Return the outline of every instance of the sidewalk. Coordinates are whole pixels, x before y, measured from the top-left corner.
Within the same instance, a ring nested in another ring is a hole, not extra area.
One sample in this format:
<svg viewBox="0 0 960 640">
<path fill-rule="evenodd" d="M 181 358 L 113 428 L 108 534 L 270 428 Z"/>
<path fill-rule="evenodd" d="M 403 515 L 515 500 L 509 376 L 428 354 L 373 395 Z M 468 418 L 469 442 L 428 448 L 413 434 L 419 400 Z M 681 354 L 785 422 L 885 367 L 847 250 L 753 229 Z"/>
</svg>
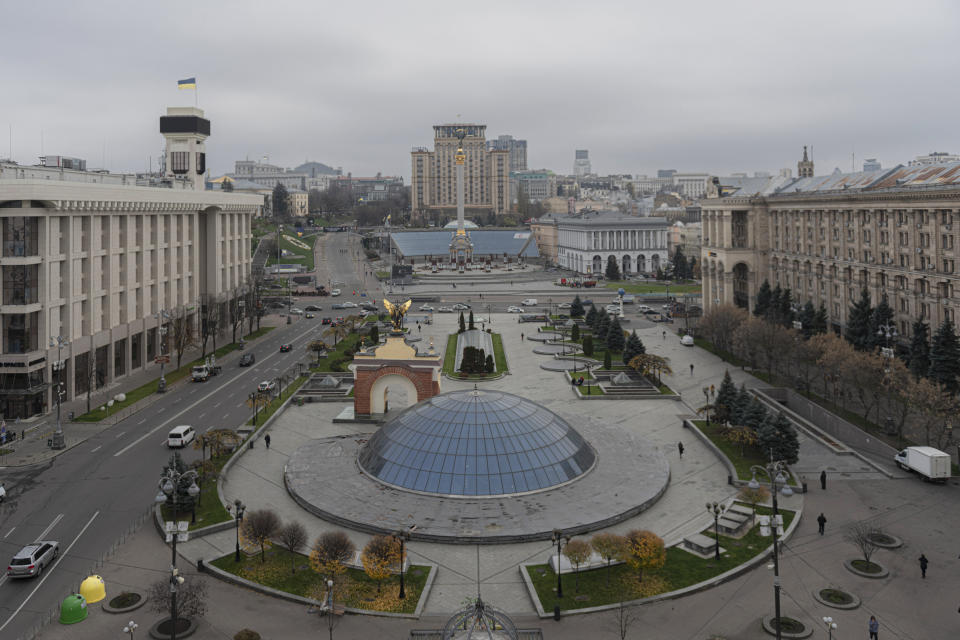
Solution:
<svg viewBox="0 0 960 640">
<path fill-rule="evenodd" d="M 12 449 L 12 453 L 0 456 L 0 468 L 34 465 L 49 460 L 139 412 L 161 399 L 163 395 L 154 393 L 99 422 L 71 422 L 68 418 L 72 412 L 76 415 L 87 413 L 87 398 L 85 393 L 61 405 L 61 422 L 67 448 L 60 450 L 49 449 L 47 442 L 57 428 L 57 410 L 55 404 L 51 413 L 39 417 L 28 422 L 8 423 L 8 429 L 18 429 L 18 439 L 2 448 Z M 94 391 L 91 397 L 90 407 L 94 410 L 118 394 L 130 391 L 150 382 L 159 380 L 159 369 L 152 368 L 148 370 L 141 370 Z M 282 325 L 286 319 L 272 315 L 261 318 L 261 327 Z M 201 349 L 194 349 L 183 353 L 182 363 L 188 363 L 200 357 Z M 172 393 L 188 382 L 189 378 L 184 378 L 167 386 L 167 393 Z M 241 350 L 234 350 L 223 357 L 219 362 L 228 363 L 239 357 Z M 172 355 L 170 368 L 165 369 L 166 374 L 175 367 L 176 356 Z M 26 431 L 25 439 L 19 440 L 19 431 Z"/>
</svg>

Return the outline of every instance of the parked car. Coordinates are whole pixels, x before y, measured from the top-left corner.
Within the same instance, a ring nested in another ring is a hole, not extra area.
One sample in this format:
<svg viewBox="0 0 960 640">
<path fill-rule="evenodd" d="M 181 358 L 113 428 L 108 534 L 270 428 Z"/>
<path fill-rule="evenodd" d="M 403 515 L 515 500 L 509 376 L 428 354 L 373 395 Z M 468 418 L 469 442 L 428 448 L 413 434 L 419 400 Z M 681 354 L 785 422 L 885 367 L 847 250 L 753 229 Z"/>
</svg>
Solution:
<svg viewBox="0 0 960 640">
<path fill-rule="evenodd" d="M 620 304 L 609 304 L 604 308 L 608 314 L 620 314 Z"/>
<path fill-rule="evenodd" d="M 642 304 L 637 306 L 638 311 L 641 313 L 646 313 L 653 310 L 647 305 Z"/>
<path fill-rule="evenodd" d="M 168 448 L 182 448 L 187 446 L 195 438 L 196 433 L 192 426 L 186 425 L 180 425 L 173 428 L 168 434 L 167 443 Z"/>
<path fill-rule="evenodd" d="M 572 303 L 562 302 L 557 305 L 558 310 L 559 309 L 568 309 L 572 308 Z"/>
<path fill-rule="evenodd" d="M 359 306 L 358 304 L 350 301 L 345 301 L 347 302 L 342 303 L 344 308 L 358 308 Z"/>
<path fill-rule="evenodd" d="M 455 310 L 452 307 L 448 306 L 440 306 L 438 310 L 439 313 L 451 313 Z"/>
<path fill-rule="evenodd" d="M 434 311 L 434 307 L 430 305 L 424 304 L 419 307 L 419 310 L 425 312 L 432 312 Z"/>
<path fill-rule="evenodd" d="M 255 357 L 253 353 L 246 353 L 241 356 L 239 362 L 239 366 L 244 367 L 253 365 L 255 362 Z"/>
<path fill-rule="evenodd" d="M 470 308 L 472 307 L 468 304 L 464 303 L 457 303 L 453 305 L 453 310 L 460 311 L 464 311 L 472 309 Z"/>
<path fill-rule="evenodd" d="M 6 492 L 4 484 L 0 481 L 0 502 L 3 502 L 6 496 Z"/>
<path fill-rule="evenodd" d="M 331 295 L 335 297 L 341 295 L 341 290 L 339 289 L 334 289 L 331 291 Z"/>
<path fill-rule="evenodd" d="M 293 346 L 289 343 L 285 343 L 280 345 L 280 352 L 287 352 L 291 351 L 292 347 Z"/>
<path fill-rule="evenodd" d="M 309 305 L 304 308 L 304 310 L 309 312 L 312 311 L 322 311 L 322 307 L 315 305 Z"/>
<path fill-rule="evenodd" d="M 257 391 L 260 393 L 274 393 L 276 389 L 276 381 L 263 381 L 258 384 Z"/>
<path fill-rule="evenodd" d="M 344 304 L 340 303 L 336 303 L 331 306 L 332 311 L 333 310 L 341 310 L 345 308 Z"/>
<path fill-rule="evenodd" d="M 50 565 L 59 556 L 59 543 L 55 541 L 39 541 L 27 545 L 14 555 L 7 567 L 7 576 L 14 578 L 40 576 L 44 568 Z"/>
<path fill-rule="evenodd" d="M 507 312 L 510 313 L 524 313 L 524 309 L 521 307 L 512 305 L 507 308 Z"/>
</svg>

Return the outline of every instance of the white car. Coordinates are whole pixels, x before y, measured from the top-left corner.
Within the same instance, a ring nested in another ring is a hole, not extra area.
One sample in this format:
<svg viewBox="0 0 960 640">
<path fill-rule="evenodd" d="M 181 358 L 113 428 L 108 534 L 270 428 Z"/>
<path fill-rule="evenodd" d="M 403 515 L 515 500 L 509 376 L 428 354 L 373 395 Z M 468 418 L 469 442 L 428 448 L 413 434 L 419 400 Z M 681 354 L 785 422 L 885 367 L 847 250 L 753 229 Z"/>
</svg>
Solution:
<svg viewBox="0 0 960 640">
<path fill-rule="evenodd" d="M 301 309 L 294 307 L 290 309 L 290 313 L 292 314 L 299 315 L 303 315 L 304 311 Z"/>
<path fill-rule="evenodd" d="M 637 306 L 638 312 L 642 313 L 646 313 L 652 311 L 652 308 L 647 305 L 642 304 Z"/>
<path fill-rule="evenodd" d="M 609 314 L 620 314 L 620 305 L 616 304 L 610 304 L 605 307 L 606 312 Z"/>
<path fill-rule="evenodd" d="M 523 308 L 522 307 L 514 306 L 510 306 L 506 309 L 508 313 L 523 313 L 525 312 Z"/>
<path fill-rule="evenodd" d="M 258 384 L 257 391 L 261 393 L 273 393 L 276 388 L 276 382 L 272 381 L 263 381 Z"/>
<path fill-rule="evenodd" d="M 344 308 L 358 308 L 359 304 L 352 302 L 349 301 L 342 303 Z"/>
<path fill-rule="evenodd" d="M 681 344 L 684 346 L 694 346 L 695 342 L 693 336 L 689 335 L 684 335 L 681 339 Z"/>
<path fill-rule="evenodd" d="M 443 313 L 451 313 L 453 312 L 453 308 L 449 306 L 441 306 L 438 310 L 438 312 Z"/>
<path fill-rule="evenodd" d="M 341 295 L 341 290 L 339 289 L 333 289 L 330 294 L 330 295 L 335 297 Z"/>
<path fill-rule="evenodd" d="M 573 308 L 571 303 L 563 302 L 564 303 L 559 303 L 557 306 L 558 309 L 569 309 Z"/>
<path fill-rule="evenodd" d="M 428 312 L 432 312 L 434 311 L 434 307 L 429 305 L 424 304 L 426 305 L 421 305 L 419 308 L 420 311 Z"/>
<path fill-rule="evenodd" d="M 456 310 L 464 311 L 472 309 L 470 305 L 465 303 L 457 303 L 453 305 L 453 309 Z"/>
</svg>

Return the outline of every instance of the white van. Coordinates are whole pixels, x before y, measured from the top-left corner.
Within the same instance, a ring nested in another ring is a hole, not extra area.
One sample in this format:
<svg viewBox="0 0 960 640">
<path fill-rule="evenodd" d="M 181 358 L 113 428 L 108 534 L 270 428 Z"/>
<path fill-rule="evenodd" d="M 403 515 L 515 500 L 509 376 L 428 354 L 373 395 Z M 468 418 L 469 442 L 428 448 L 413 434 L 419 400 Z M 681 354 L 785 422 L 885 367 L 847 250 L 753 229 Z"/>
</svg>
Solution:
<svg viewBox="0 0 960 640">
<path fill-rule="evenodd" d="M 526 298 L 528 299 L 525 299 L 521 302 L 521 306 L 528 307 L 537 305 L 537 299 L 531 298 Z"/>
<path fill-rule="evenodd" d="M 186 425 L 180 425 L 172 429 L 169 433 L 167 443 L 169 448 L 180 448 L 185 447 L 194 440 L 196 433 L 192 426 Z"/>
</svg>

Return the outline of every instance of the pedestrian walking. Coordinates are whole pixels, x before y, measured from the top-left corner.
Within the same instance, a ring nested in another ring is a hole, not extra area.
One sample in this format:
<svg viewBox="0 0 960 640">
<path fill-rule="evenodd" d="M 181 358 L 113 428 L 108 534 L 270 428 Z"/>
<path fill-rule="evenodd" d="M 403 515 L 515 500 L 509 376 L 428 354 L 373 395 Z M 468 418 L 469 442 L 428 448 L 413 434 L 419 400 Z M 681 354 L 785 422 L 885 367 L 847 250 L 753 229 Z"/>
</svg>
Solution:
<svg viewBox="0 0 960 640">
<path fill-rule="evenodd" d="M 682 460 L 682 458 L 684 451 L 684 446 L 682 442 L 679 442 L 678 445 L 679 456 Z"/>
<path fill-rule="evenodd" d="M 922 574 L 922 578 L 925 579 L 927 569 L 928 565 L 928 560 L 923 553 L 918 560 L 920 565 Z"/>
<path fill-rule="evenodd" d="M 691 378 L 694 374 L 694 365 L 692 362 L 690 365 L 690 370 Z"/>
<path fill-rule="evenodd" d="M 525 340 L 524 339 L 524 335 L 525 334 L 521 333 L 521 341 Z"/>
<path fill-rule="evenodd" d="M 662 333 L 663 338 L 664 342 L 666 340 L 667 332 L 664 330 Z"/>
<path fill-rule="evenodd" d="M 271 438 L 269 434 L 265 434 L 264 441 L 267 449 L 271 448 L 270 447 Z"/>
<path fill-rule="evenodd" d="M 421 331 L 421 325 L 419 321 L 418 321 L 417 325 L 418 333 L 422 332 Z"/>
<path fill-rule="evenodd" d="M 825 525 L 827 521 L 823 513 L 818 516 L 817 520 L 820 536 L 824 535 Z"/>
<path fill-rule="evenodd" d="M 823 470 L 820 475 L 820 479 L 821 489 L 825 491 L 826 487 L 827 478 L 825 470 Z"/>
<path fill-rule="evenodd" d="M 878 640 L 879 624 L 875 617 L 871 615 L 868 627 L 870 640 Z"/>
</svg>

